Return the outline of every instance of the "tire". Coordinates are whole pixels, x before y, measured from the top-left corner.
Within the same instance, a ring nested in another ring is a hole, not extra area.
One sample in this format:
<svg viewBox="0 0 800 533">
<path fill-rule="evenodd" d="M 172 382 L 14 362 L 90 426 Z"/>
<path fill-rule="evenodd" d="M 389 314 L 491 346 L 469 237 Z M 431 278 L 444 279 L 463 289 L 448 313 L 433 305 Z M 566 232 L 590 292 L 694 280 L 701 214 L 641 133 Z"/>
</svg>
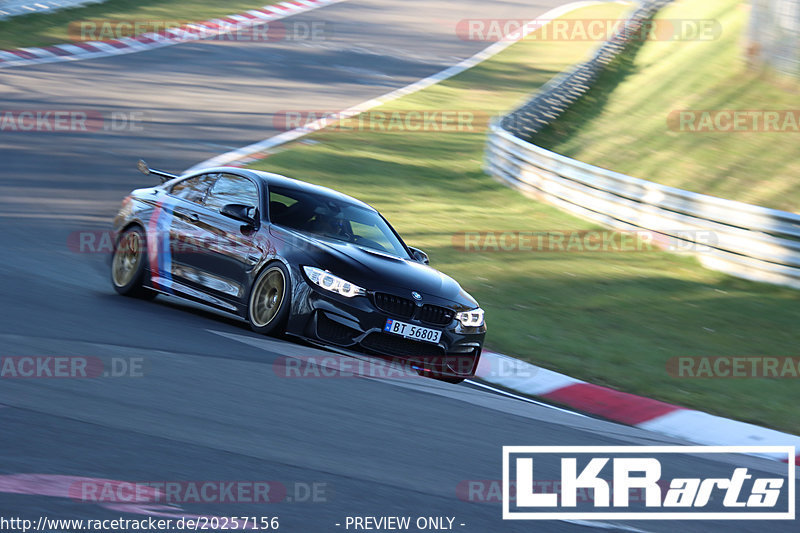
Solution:
<svg viewBox="0 0 800 533">
<path fill-rule="evenodd" d="M 157 296 L 157 292 L 149 288 L 149 275 L 146 268 L 147 252 L 146 237 L 142 228 L 138 226 L 133 226 L 122 233 L 115 247 L 111 263 L 111 282 L 117 293 L 126 296 L 150 300 Z"/>
<path fill-rule="evenodd" d="M 420 368 L 417 372 L 420 376 L 445 382 L 455 384 L 462 383 L 467 377 L 463 377 L 442 372 L 440 369 L 429 368 L 425 369 Z"/>
<path fill-rule="evenodd" d="M 284 333 L 291 305 L 291 279 L 287 269 L 281 262 L 273 262 L 264 267 L 257 277 L 251 288 L 248 300 L 247 313 L 246 317 L 252 330 L 258 333 L 275 336 Z"/>
<path fill-rule="evenodd" d="M 421 372 L 420 375 L 433 379 L 444 382 L 454 384 L 459 384 L 465 381 L 466 377 L 458 377 L 445 374 L 438 372 Z"/>
<path fill-rule="evenodd" d="M 453 384 L 459 384 L 463 382 L 467 378 L 438 375 L 440 376 L 432 376 L 434 379 L 445 382 Z"/>
</svg>

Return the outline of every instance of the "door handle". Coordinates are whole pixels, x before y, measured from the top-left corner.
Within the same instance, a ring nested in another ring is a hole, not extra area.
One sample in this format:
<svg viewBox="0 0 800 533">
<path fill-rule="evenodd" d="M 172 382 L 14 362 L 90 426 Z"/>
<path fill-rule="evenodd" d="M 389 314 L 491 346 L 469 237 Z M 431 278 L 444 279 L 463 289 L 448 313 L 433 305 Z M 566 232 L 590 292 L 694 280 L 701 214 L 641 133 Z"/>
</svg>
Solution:
<svg viewBox="0 0 800 533">
<path fill-rule="evenodd" d="M 179 217 L 183 219 L 194 223 L 199 222 L 199 216 L 195 213 L 188 213 L 181 211 L 175 211 L 175 214 Z"/>
</svg>

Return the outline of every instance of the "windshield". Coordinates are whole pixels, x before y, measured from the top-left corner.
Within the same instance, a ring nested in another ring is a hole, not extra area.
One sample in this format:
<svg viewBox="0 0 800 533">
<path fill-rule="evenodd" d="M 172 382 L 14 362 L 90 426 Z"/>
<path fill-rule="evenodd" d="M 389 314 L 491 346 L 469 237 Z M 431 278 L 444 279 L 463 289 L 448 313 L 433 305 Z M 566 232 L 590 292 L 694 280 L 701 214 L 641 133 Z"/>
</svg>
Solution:
<svg viewBox="0 0 800 533">
<path fill-rule="evenodd" d="M 321 237 L 350 243 L 405 258 L 409 257 L 407 251 L 394 232 L 380 215 L 370 209 L 329 196 L 277 186 L 270 186 L 269 214 L 271 222 L 289 228 Z"/>
</svg>

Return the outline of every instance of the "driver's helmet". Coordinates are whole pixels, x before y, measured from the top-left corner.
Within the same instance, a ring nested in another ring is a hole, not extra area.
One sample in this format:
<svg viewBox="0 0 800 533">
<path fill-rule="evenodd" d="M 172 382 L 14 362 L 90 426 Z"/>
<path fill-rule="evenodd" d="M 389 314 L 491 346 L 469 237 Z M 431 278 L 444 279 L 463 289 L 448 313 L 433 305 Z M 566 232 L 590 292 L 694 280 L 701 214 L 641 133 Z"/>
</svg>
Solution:
<svg viewBox="0 0 800 533">
<path fill-rule="evenodd" d="M 346 235 L 344 222 L 341 218 L 324 213 L 317 213 L 315 217 L 315 229 L 319 232 L 326 234 L 338 236 L 342 236 Z"/>
</svg>

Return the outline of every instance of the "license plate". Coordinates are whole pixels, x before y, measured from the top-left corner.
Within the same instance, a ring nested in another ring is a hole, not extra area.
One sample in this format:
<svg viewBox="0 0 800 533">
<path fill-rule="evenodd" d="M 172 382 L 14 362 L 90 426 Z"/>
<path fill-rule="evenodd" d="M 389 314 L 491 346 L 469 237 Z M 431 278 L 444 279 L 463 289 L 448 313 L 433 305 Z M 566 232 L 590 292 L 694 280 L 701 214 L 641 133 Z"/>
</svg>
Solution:
<svg viewBox="0 0 800 533">
<path fill-rule="evenodd" d="M 402 336 L 406 338 L 432 343 L 439 343 L 442 331 L 423 327 L 410 324 L 392 319 L 388 319 L 383 331 Z"/>
</svg>

